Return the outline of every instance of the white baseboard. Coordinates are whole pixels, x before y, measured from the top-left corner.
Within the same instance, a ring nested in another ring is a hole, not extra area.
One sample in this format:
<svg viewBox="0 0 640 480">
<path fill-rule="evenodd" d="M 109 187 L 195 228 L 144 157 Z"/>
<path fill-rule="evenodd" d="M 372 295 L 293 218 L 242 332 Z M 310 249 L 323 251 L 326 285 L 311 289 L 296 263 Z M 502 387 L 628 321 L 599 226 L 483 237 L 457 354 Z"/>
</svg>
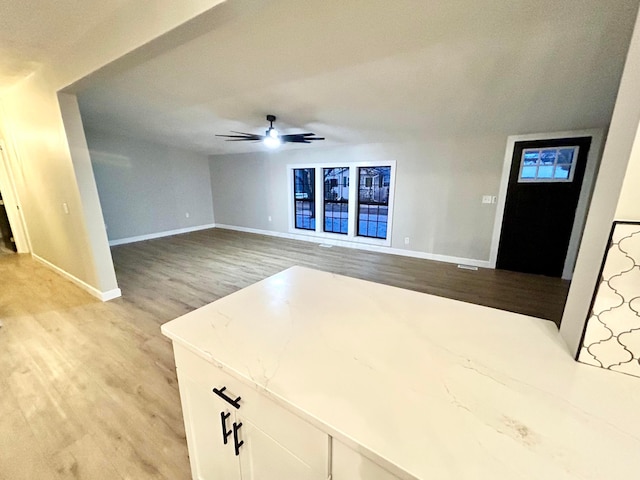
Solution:
<svg viewBox="0 0 640 480">
<path fill-rule="evenodd" d="M 48 261 L 34 253 L 31 253 L 33 259 L 41 263 L 75 284 L 95 297 L 105 302 L 121 296 L 121 290 L 118 288 L 103 292 L 90 285 L 71 274 Z"/>
<path fill-rule="evenodd" d="M 114 246 L 143 241 L 153 239 L 198 231 L 208 229 L 215 228 L 217 224 L 206 224 L 197 226 L 178 229 L 167 231 L 153 233 L 144 235 L 112 240 L 108 241 L 110 246 Z"/>
<path fill-rule="evenodd" d="M 297 234 L 277 232 L 230 225 L 216 224 L 216 228 L 226 229 L 243 232 L 304 241 L 320 244 L 328 244 L 343 247 L 410 257 L 437 261 L 451 263 L 488 268 L 492 268 L 489 261 L 442 255 L 424 252 L 401 249 L 391 247 L 374 245 L 323 238 Z"/>
</svg>

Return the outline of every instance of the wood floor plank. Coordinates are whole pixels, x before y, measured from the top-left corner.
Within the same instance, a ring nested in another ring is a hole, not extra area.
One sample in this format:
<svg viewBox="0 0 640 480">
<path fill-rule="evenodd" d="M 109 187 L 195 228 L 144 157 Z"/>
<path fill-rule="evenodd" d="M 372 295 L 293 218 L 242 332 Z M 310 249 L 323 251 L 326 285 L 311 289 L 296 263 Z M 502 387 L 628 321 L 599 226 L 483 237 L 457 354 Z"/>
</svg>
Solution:
<svg viewBox="0 0 640 480">
<path fill-rule="evenodd" d="M 61 480 L 76 480 L 83 479 L 106 480 L 122 480 L 123 477 L 119 474 L 100 448 L 97 443 L 91 435 L 85 435 L 73 444 L 52 456 L 53 467 Z"/>
<path fill-rule="evenodd" d="M 57 475 L 51 467 L 43 454 L 38 448 L 35 438 L 21 412 L 17 410 L 5 415 L 0 416 L 0 462 L 0 479 L 5 480 L 17 480 L 52 479 L 57 480 Z"/>
</svg>

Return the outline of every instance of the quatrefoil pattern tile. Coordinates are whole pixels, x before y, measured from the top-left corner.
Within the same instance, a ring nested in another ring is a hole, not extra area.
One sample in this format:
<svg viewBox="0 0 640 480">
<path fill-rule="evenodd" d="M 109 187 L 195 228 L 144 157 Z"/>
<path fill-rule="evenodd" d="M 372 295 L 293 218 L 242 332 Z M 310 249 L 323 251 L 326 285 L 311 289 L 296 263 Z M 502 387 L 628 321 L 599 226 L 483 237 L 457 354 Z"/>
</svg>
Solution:
<svg viewBox="0 0 640 480">
<path fill-rule="evenodd" d="M 604 260 L 601 277 L 595 292 L 591 308 L 578 358 L 580 362 L 640 377 L 640 222 L 615 222 L 612 230 L 611 241 Z"/>
</svg>

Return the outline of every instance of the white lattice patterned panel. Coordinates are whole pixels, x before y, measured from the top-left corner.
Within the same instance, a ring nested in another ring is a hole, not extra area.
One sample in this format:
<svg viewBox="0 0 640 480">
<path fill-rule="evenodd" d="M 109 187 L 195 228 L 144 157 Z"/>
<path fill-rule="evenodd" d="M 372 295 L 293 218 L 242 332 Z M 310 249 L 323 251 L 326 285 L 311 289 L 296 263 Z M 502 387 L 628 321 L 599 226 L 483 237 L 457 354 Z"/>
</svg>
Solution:
<svg viewBox="0 0 640 480">
<path fill-rule="evenodd" d="M 580 362 L 640 377 L 640 223 L 615 222 L 610 244 L 605 257 L 601 277 L 597 286 L 578 359 Z"/>
</svg>

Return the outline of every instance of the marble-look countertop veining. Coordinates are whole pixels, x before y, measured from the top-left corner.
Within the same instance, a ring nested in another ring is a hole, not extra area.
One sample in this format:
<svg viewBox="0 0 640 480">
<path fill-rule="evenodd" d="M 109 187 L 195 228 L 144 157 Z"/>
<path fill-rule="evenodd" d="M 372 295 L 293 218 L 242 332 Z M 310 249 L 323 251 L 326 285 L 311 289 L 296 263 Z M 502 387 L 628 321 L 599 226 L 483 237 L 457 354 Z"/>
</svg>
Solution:
<svg viewBox="0 0 640 480">
<path fill-rule="evenodd" d="M 458 480 L 576 479 L 623 480 L 640 477 L 640 380 L 575 362 L 552 322 L 300 267 L 294 267 L 163 325 L 162 330 L 168 337 L 276 400 L 323 430 L 399 474 L 395 466 L 419 479 Z"/>
</svg>

